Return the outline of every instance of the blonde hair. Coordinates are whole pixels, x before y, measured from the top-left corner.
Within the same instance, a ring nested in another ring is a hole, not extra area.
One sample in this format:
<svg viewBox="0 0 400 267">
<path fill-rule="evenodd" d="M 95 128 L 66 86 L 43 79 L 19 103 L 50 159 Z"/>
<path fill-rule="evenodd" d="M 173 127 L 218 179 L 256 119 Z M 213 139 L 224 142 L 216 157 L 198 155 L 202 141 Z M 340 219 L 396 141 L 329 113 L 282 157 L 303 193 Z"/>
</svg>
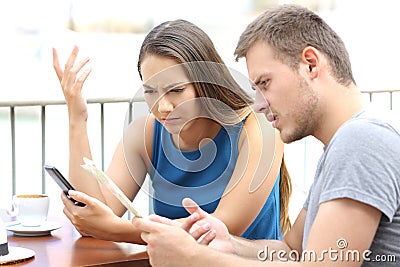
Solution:
<svg viewBox="0 0 400 267">
<path fill-rule="evenodd" d="M 289 216 L 289 202 L 292 192 L 292 187 L 291 178 L 288 171 L 284 160 L 284 156 L 282 156 L 282 160 L 280 170 L 280 181 L 279 185 L 280 195 L 280 218 L 281 234 L 284 235 L 290 230 L 291 226 L 291 222 Z"/>
</svg>

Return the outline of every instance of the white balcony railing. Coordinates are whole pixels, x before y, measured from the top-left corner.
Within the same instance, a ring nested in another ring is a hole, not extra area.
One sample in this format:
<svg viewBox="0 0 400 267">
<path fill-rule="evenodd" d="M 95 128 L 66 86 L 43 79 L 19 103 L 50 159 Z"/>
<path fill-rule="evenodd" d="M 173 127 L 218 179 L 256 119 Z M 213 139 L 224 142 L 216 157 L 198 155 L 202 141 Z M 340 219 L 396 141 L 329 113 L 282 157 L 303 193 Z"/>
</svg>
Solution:
<svg viewBox="0 0 400 267">
<path fill-rule="evenodd" d="M 5 206 L 14 194 L 26 191 L 35 191 L 58 197 L 60 192 L 55 184 L 47 178 L 42 166 L 50 163 L 58 166 L 65 174 L 68 169 L 68 121 L 65 101 L 0 101 L 0 204 Z M 112 156 L 114 148 L 122 135 L 124 125 L 137 116 L 149 112 L 143 99 L 117 98 L 105 98 L 103 99 L 88 99 L 89 113 L 89 139 L 91 140 L 94 158 L 103 169 L 107 166 Z M 293 180 L 294 188 L 294 197 L 299 198 L 304 196 L 312 181 L 319 154 L 320 145 L 309 137 L 293 144 L 287 145 L 285 152 L 287 164 Z M 385 91 L 367 91 L 363 92 L 367 100 L 381 108 L 400 112 L 400 90 L 387 90 Z M 150 205 L 146 194 L 142 196 L 141 204 L 145 203 L 143 213 L 149 212 Z M 60 211 L 59 206 L 53 205 L 53 214 Z M 301 205 L 302 201 L 291 201 Z M 296 211 L 300 206 L 292 208 Z"/>
</svg>

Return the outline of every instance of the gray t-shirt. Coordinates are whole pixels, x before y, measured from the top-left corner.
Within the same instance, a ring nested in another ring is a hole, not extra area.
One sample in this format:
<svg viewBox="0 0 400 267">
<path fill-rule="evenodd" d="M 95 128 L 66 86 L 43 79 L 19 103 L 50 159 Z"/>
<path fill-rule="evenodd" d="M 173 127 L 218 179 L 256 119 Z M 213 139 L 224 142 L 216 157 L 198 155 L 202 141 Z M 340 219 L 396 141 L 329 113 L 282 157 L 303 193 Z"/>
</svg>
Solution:
<svg viewBox="0 0 400 267">
<path fill-rule="evenodd" d="M 304 231 L 303 250 L 306 246 L 309 233 L 321 203 L 338 198 L 350 198 L 377 208 L 382 212 L 380 223 L 370 248 L 371 254 L 367 254 L 362 266 L 400 266 L 400 127 L 391 122 L 382 119 L 373 115 L 368 111 L 359 112 L 339 128 L 328 145 L 324 149 L 323 153 L 319 161 L 314 180 L 304 207 L 307 211 Z"/>
</svg>

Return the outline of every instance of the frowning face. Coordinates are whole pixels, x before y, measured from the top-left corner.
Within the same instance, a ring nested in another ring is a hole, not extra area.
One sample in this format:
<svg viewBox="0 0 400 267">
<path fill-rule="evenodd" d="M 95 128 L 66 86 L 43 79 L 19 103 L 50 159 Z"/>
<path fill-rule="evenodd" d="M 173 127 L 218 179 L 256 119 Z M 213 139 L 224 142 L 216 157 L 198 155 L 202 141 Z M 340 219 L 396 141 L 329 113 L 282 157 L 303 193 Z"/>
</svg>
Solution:
<svg viewBox="0 0 400 267">
<path fill-rule="evenodd" d="M 164 126 L 170 133 L 178 133 L 182 130 L 187 127 L 202 115 L 201 106 L 196 94 L 195 88 L 186 75 L 184 71 L 175 60 L 163 56 L 148 54 L 141 63 L 141 71 L 143 79 L 143 87 L 145 100 L 150 110 L 154 115 Z"/>
<path fill-rule="evenodd" d="M 275 57 L 272 49 L 266 41 L 257 41 L 251 46 L 246 55 L 246 62 L 250 79 L 254 82 L 256 91 L 255 112 L 264 113 L 269 121 L 280 131 L 281 139 L 286 143 L 292 142 L 314 133 L 317 124 L 319 99 L 317 94 L 309 85 L 305 79 L 297 71 L 292 69 L 281 61 Z"/>
</svg>

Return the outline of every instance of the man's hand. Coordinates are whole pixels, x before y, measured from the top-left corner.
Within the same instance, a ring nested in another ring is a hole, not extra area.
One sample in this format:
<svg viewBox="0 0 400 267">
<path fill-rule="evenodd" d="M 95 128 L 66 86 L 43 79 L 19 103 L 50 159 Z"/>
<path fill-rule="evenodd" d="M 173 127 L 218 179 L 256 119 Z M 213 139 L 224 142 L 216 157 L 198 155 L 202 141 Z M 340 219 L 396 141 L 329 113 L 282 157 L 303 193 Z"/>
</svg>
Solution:
<svg viewBox="0 0 400 267">
<path fill-rule="evenodd" d="M 169 266 L 173 267 L 180 266 L 186 266 L 190 263 L 191 257 L 198 249 L 199 246 L 196 241 L 187 231 L 180 227 L 180 223 L 158 216 L 152 216 L 147 219 L 142 219 L 134 218 L 132 221 L 133 226 L 142 232 L 141 237 L 147 244 L 147 252 L 152 266 Z"/>
<path fill-rule="evenodd" d="M 208 245 L 213 248 L 222 251 L 232 253 L 234 252 L 231 242 L 231 236 L 226 225 L 222 221 L 215 217 L 209 214 L 200 208 L 196 202 L 189 198 L 184 198 L 182 203 L 186 210 L 192 215 L 188 217 L 188 220 L 195 220 L 197 228 L 192 228 L 190 233 L 199 243 L 204 245 Z"/>
<path fill-rule="evenodd" d="M 209 214 L 200 208 L 196 202 L 188 198 L 184 198 L 182 203 L 185 208 L 191 215 L 184 219 L 179 221 L 170 219 L 156 215 L 151 215 L 147 218 L 153 222 L 161 223 L 166 225 L 178 227 L 190 234 L 197 243 L 204 245 L 208 245 L 212 248 L 222 251 L 232 253 L 234 252 L 231 242 L 232 238 L 226 226 L 223 222 Z"/>
</svg>

